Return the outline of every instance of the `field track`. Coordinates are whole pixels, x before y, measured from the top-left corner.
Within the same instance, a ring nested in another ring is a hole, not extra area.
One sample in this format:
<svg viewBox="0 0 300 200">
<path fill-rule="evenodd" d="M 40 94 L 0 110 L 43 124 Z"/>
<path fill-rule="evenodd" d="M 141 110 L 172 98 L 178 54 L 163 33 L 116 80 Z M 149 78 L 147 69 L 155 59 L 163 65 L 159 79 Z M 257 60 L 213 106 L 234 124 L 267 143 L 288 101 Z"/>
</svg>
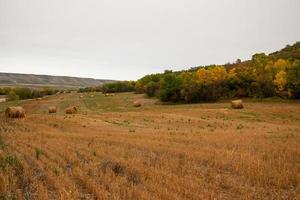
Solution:
<svg viewBox="0 0 300 200">
<path fill-rule="evenodd" d="M 70 93 L 47 97 L 40 100 L 31 100 L 17 103 L 26 108 L 27 114 L 26 119 L 16 120 L 6 120 L 2 112 L 0 119 L 0 199 L 160 199 L 178 200 L 183 199 L 300 199 L 300 101 L 279 101 L 245 102 L 245 109 L 239 110 L 229 109 L 229 102 L 185 105 L 157 105 L 153 99 L 147 99 L 140 95 L 129 93 L 117 94 L 108 98 L 99 93 L 85 94 Z M 79 107 L 79 113 L 74 115 L 64 115 L 65 108 L 75 105 Z M 53 105 L 58 107 L 58 113 L 49 115 L 47 108 Z M 132 103 L 136 100 L 142 101 L 142 107 L 136 109 Z M 8 103 L 0 103 L 0 111 L 3 111 Z"/>
</svg>

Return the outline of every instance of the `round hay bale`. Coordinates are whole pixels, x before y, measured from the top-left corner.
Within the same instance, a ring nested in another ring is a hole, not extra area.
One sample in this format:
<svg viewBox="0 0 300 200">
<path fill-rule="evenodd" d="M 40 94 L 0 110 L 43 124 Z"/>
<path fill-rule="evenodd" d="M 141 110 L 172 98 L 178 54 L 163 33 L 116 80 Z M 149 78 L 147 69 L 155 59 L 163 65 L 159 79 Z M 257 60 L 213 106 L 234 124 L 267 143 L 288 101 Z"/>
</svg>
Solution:
<svg viewBox="0 0 300 200">
<path fill-rule="evenodd" d="M 54 113 L 58 112 L 57 111 L 57 110 L 56 106 L 50 106 L 48 109 L 49 114 Z"/>
<path fill-rule="evenodd" d="M 104 96 L 106 97 L 115 96 L 115 94 L 113 93 L 105 93 Z"/>
<path fill-rule="evenodd" d="M 134 107 L 141 107 L 141 103 L 139 101 L 135 101 L 133 104 Z"/>
<path fill-rule="evenodd" d="M 42 100 L 42 98 L 40 97 L 35 99 L 38 101 Z"/>
<path fill-rule="evenodd" d="M 8 107 L 5 112 L 5 116 L 8 118 L 25 118 L 25 109 L 22 107 L 19 106 L 15 107 Z"/>
<path fill-rule="evenodd" d="M 243 103 L 241 99 L 237 100 L 235 100 L 231 101 L 231 107 L 234 109 L 240 109 L 244 108 L 243 105 Z"/>
<path fill-rule="evenodd" d="M 74 106 L 70 107 L 69 106 L 66 110 L 66 114 L 76 114 L 77 112 L 77 108 Z"/>
</svg>

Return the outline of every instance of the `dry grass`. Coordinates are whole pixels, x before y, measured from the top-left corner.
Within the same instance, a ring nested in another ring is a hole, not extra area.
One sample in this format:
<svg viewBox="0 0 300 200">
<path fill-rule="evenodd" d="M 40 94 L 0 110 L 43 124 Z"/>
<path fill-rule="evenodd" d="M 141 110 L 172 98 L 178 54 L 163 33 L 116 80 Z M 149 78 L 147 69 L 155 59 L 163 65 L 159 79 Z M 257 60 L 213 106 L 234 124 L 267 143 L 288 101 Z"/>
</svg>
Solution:
<svg viewBox="0 0 300 200">
<path fill-rule="evenodd" d="M 3 117 L 0 118 L 0 198 L 51 199 L 178 199 L 299 199 L 300 159 L 300 102 L 244 102 L 245 109 L 239 110 L 229 109 L 230 103 L 182 105 L 155 105 L 153 100 L 143 99 L 141 95 L 126 93 L 108 97 L 96 93 L 92 99 L 88 96 L 80 98 L 79 94 L 65 94 L 57 97 L 53 96 L 39 101 L 28 101 L 22 103 L 28 114 L 25 120 L 8 120 Z M 80 106 L 80 114 L 66 116 L 62 111 L 70 105 Z M 58 115 L 47 115 L 48 105 L 58 105 Z M 136 100 L 143 101 L 143 108 L 132 108 L 132 102 Z"/>
</svg>

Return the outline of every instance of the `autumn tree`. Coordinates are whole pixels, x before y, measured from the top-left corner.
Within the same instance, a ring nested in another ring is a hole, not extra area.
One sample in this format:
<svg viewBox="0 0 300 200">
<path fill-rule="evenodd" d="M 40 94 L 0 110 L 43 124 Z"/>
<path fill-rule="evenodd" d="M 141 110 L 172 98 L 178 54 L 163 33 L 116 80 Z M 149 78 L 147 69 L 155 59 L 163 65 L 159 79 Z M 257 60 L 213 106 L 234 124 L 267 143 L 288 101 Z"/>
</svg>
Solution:
<svg viewBox="0 0 300 200">
<path fill-rule="evenodd" d="M 276 71 L 276 72 L 285 71 L 290 67 L 290 65 L 289 61 L 283 59 L 279 59 L 274 63 L 274 67 Z"/>
<path fill-rule="evenodd" d="M 277 89 L 279 92 L 283 92 L 285 89 L 287 82 L 286 77 L 287 79 L 287 75 L 285 71 L 281 71 L 277 73 L 275 77 L 274 84 L 276 85 Z"/>
</svg>

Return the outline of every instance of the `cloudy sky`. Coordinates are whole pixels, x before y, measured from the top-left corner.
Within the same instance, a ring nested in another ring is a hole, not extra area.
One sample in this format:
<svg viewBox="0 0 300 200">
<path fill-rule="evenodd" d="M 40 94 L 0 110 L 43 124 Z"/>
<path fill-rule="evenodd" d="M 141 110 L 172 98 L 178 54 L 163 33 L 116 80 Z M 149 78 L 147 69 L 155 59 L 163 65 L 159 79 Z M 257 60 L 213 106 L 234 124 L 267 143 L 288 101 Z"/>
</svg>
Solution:
<svg viewBox="0 0 300 200">
<path fill-rule="evenodd" d="M 128 79 L 134 80 L 146 74 L 160 72 L 166 69 L 178 70 L 200 65 L 213 64 L 221 64 L 241 58 L 242 60 L 248 59 L 256 52 L 271 52 L 300 40 L 300 0 L 294 0 L 0 0 L 0 71 L 6 72 L 63 75 L 123 80 Z"/>
</svg>

